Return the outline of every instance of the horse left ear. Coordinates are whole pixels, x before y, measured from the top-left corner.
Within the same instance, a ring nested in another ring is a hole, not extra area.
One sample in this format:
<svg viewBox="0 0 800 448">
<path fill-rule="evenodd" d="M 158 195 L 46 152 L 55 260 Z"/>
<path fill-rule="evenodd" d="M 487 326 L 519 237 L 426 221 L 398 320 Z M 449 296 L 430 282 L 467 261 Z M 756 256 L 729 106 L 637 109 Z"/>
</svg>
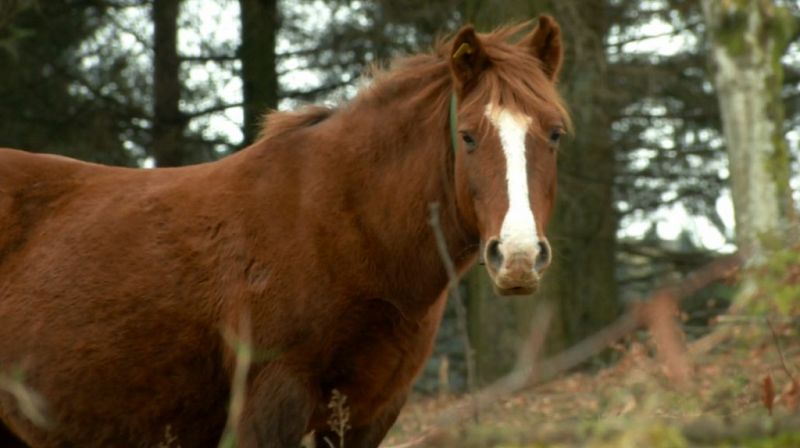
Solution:
<svg viewBox="0 0 800 448">
<path fill-rule="evenodd" d="M 560 71 L 563 59 L 563 48 L 561 38 L 560 28 L 556 21 L 550 16 L 546 15 L 541 15 L 538 21 L 538 25 L 527 42 L 534 56 L 542 62 L 542 67 L 547 77 L 555 82 Z"/>
<path fill-rule="evenodd" d="M 451 52 L 450 63 L 451 70 L 455 80 L 458 93 L 462 96 L 468 92 L 474 85 L 482 71 L 489 66 L 489 59 L 473 27 L 469 25 L 461 29 L 454 40 Z"/>
</svg>

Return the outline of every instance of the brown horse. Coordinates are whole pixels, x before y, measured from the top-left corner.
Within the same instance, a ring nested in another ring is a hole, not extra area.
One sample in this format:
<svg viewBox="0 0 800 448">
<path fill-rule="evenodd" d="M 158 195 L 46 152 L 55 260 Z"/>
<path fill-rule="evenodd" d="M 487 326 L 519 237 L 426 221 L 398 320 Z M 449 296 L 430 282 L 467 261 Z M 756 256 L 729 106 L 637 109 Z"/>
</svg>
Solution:
<svg viewBox="0 0 800 448">
<path fill-rule="evenodd" d="M 482 249 L 487 268 L 500 294 L 521 294 L 533 291 L 552 254 L 543 232 L 550 215 L 556 189 L 556 149 L 568 119 L 555 86 L 562 59 L 560 31 L 553 19 L 541 17 L 534 31 L 513 43 L 521 25 L 479 35 L 467 26 L 431 54 L 413 56 L 382 73 L 349 104 L 337 110 L 317 108 L 270 115 L 258 143 L 218 162 L 180 168 L 140 170 L 101 166 L 60 157 L 0 150 L 0 372 L 17 372 L 20 382 L 43 397 L 48 425 L 34 425 L 16 395 L 0 390 L 0 437 L 9 432 L 31 446 L 155 446 L 169 434 L 183 447 L 215 446 L 225 425 L 236 352 L 223 336 L 238 328 L 243 315 L 252 323 L 251 343 L 269 356 L 256 357 L 246 379 L 246 398 L 237 427 L 239 446 L 296 447 L 306 432 L 316 431 L 317 441 L 336 438 L 327 428 L 328 403 L 334 388 L 346 396 L 351 411 L 346 447 L 376 447 L 395 420 L 414 379 L 429 354 L 441 316 L 448 279 L 429 220 L 429 203 L 441 205 L 441 229 L 457 269 L 463 273 Z"/>
</svg>

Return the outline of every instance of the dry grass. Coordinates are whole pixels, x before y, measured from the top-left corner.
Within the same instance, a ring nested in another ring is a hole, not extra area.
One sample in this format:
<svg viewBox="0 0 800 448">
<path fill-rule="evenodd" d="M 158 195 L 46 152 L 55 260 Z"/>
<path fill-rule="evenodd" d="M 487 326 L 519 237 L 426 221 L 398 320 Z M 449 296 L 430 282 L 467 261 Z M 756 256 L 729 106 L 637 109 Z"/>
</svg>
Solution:
<svg viewBox="0 0 800 448">
<path fill-rule="evenodd" d="M 333 389 L 331 398 L 327 406 L 330 411 L 330 415 L 327 422 L 332 432 L 338 436 L 338 447 L 329 439 L 325 437 L 325 441 L 329 448 L 345 448 L 345 438 L 347 431 L 351 430 L 350 419 L 350 412 L 346 396 L 336 389 Z"/>
<path fill-rule="evenodd" d="M 735 326 L 710 352 L 699 355 L 686 355 L 685 378 L 675 379 L 673 366 L 664 363 L 653 337 L 629 339 L 624 346 L 622 359 L 614 365 L 594 373 L 571 373 L 494 403 L 481 413 L 481 421 L 449 427 L 423 442 L 418 437 L 434 429 L 438 415 L 464 399 L 417 399 L 408 405 L 383 446 L 478 447 L 588 446 L 599 447 L 770 446 L 800 446 L 800 415 L 793 381 L 784 369 L 783 364 L 800 374 L 800 336 L 796 327 L 783 326 L 777 332 L 784 349 L 784 362 L 767 327 L 760 324 Z M 774 383 L 773 414 L 764 406 L 764 379 L 767 374 Z"/>
<path fill-rule="evenodd" d="M 15 399 L 19 411 L 34 424 L 40 427 L 48 428 L 51 423 L 46 414 L 46 402 L 40 394 L 26 385 L 24 379 L 24 375 L 21 371 L 11 374 L 4 372 L 0 369 L 0 390 L 8 393 Z"/>
</svg>

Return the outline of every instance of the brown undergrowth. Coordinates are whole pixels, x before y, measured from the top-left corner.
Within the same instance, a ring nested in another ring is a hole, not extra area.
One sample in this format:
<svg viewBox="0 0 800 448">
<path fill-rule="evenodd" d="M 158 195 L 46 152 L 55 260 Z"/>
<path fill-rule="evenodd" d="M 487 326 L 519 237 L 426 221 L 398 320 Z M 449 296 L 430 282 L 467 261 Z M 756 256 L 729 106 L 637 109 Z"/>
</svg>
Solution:
<svg viewBox="0 0 800 448">
<path fill-rule="evenodd" d="M 435 427 L 438 415 L 467 399 L 455 397 L 434 399 L 416 398 L 407 406 L 382 447 L 543 447 L 548 446 L 637 447 L 742 446 L 769 447 L 800 447 L 800 391 L 796 380 L 800 375 L 800 327 L 795 323 L 775 324 L 775 335 L 762 319 L 721 324 L 710 336 L 690 344 L 682 361 L 658 355 L 660 347 L 654 332 L 637 332 L 615 347 L 623 354 L 621 361 L 599 371 L 566 374 L 498 401 L 481 410 L 478 422 L 468 420 L 444 429 Z M 682 363 L 677 371 L 674 363 Z"/>
<path fill-rule="evenodd" d="M 521 356 L 529 362 L 520 362 L 511 373 L 483 389 L 465 397 L 432 400 L 418 399 L 408 405 L 383 446 L 399 448 L 424 447 L 543 447 L 547 446 L 636 447 L 741 446 L 768 447 L 800 447 L 800 383 L 800 324 L 791 313 L 759 313 L 755 316 L 729 314 L 716 322 L 709 335 L 690 344 L 679 325 L 681 301 L 716 280 L 735 279 L 743 264 L 738 254 L 717 259 L 677 283 L 660 289 L 649 297 L 634 303 L 616 322 L 564 352 L 541 360 L 539 350 L 550 319 L 535 325 Z M 566 373 L 611 345 L 621 354 L 619 362 L 594 372 Z"/>
</svg>

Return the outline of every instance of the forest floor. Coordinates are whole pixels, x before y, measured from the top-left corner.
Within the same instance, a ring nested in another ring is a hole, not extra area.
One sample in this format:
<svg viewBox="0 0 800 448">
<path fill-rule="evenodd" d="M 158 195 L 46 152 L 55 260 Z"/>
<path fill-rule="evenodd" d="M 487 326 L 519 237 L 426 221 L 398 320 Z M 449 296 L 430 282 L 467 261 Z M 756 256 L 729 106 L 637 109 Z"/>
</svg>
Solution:
<svg viewBox="0 0 800 448">
<path fill-rule="evenodd" d="M 469 406 L 469 396 L 429 398 L 417 397 L 408 403 L 382 447 L 573 447 L 692 447 L 697 446 L 800 447 L 800 385 L 800 328 L 796 325 L 775 326 L 773 331 L 763 320 L 749 323 L 729 324 L 728 328 L 689 344 L 688 373 L 681 382 L 671 378 L 670 368 L 654 354 L 653 344 L 644 336 L 641 342 L 628 342 L 618 348 L 622 356 L 614 364 L 592 372 L 566 373 L 552 380 L 497 401 L 455 424 L 437 425 L 438 417 L 455 406 Z"/>
</svg>

